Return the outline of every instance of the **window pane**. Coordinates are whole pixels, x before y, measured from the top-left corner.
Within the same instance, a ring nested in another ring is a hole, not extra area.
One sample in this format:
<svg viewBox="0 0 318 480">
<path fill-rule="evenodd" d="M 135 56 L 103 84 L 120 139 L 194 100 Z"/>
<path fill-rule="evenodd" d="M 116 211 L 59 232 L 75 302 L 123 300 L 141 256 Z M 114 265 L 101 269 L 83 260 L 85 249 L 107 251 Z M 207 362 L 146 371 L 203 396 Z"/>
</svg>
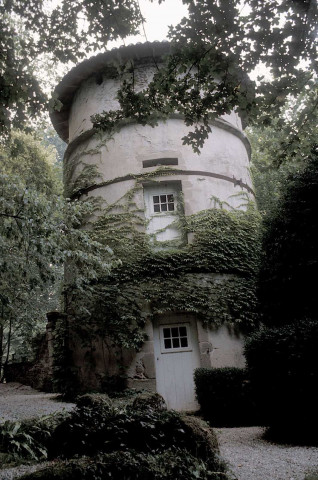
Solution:
<svg viewBox="0 0 318 480">
<path fill-rule="evenodd" d="M 172 340 L 173 344 L 173 348 L 180 348 L 179 338 L 173 338 Z"/>
<path fill-rule="evenodd" d="M 169 203 L 168 206 L 168 210 L 170 211 L 174 211 L 174 204 L 173 203 Z"/>
<path fill-rule="evenodd" d="M 163 328 L 163 332 L 164 338 L 169 338 L 171 336 L 170 333 L 170 328 Z"/>
<path fill-rule="evenodd" d="M 171 329 L 171 336 L 174 337 L 179 337 L 179 333 L 178 329 L 179 331 L 178 327 L 174 327 L 172 328 Z"/>
<path fill-rule="evenodd" d="M 170 202 L 174 202 L 174 198 L 173 194 L 169 194 L 168 196 L 167 194 L 167 201 Z"/>
<path fill-rule="evenodd" d="M 184 337 L 180 339 L 181 345 L 181 347 L 188 347 L 188 341 L 186 337 Z"/>
<path fill-rule="evenodd" d="M 182 326 L 183 327 L 179 327 L 180 336 L 184 337 L 184 336 L 186 337 L 187 336 L 187 332 L 186 327 Z"/>
<path fill-rule="evenodd" d="M 161 204 L 161 211 L 167 211 L 167 204 Z"/>
<path fill-rule="evenodd" d="M 171 347 L 171 339 L 165 339 L 164 341 L 164 345 L 166 349 L 170 349 Z"/>
<path fill-rule="evenodd" d="M 154 212 L 160 212 L 160 205 L 158 204 L 156 205 L 154 205 Z"/>
<path fill-rule="evenodd" d="M 160 195 L 160 202 L 162 203 L 166 203 L 167 202 L 166 197 L 168 196 L 164 195 Z"/>
</svg>

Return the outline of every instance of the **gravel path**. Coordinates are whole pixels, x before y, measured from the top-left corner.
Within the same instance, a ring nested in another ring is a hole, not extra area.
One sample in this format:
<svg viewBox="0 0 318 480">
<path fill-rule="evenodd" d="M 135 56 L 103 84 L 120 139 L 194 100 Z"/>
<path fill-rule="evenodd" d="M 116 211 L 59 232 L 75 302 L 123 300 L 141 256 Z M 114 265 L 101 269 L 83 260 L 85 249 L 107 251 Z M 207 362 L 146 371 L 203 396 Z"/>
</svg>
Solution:
<svg viewBox="0 0 318 480">
<path fill-rule="evenodd" d="M 56 401 L 57 394 L 39 392 L 28 386 L 26 386 L 13 382 L 12 383 L 0 384 L 0 424 L 7 420 L 13 421 L 42 416 L 65 410 L 69 410 L 73 408 L 74 404 Z"/>
<path fill-rule="evenodd" d="M 250 427 L 246 428 L 230 428 L 216 429 L 220 445 L 221 455 L 228 463 L 233 475 L 233 479 L 240 480 L 304 480 L 306 474 L 313 471 L 318 471 L 318 448 L 312 447 L 299 447 L 273 444 L 261 439 L 263 431 L 262 427 Z M 0 424 L 6 420 L 19 420 L 37 417 L 64 410 L 71 410 L 75 404 L 56 401 L 56 395 L 38 392 L 29 387 L 16 383 L 0 384 Z M 28 472 L 38 469 L 48 463 L 43 463 L 42 465 L 28 466 L 22 466 L 9 469 L 0 469 L 0 480 L 13 480 Z"/>
<path fill-rule="evenodd" d="M 245 428 L 230 428 L 216 429 L 220 445 L 221 456 L 227 461 L 233 473 L 233 478 L 240 480 L 304 480 L 306 474 L 314 471 L 318 471 L 318 448 L 314 447 L 302 447 L 286 445 L 279 445 L 270 443 L 262 439 L 263 428 L 259 427 L 249 427 Z"/>
</svg>

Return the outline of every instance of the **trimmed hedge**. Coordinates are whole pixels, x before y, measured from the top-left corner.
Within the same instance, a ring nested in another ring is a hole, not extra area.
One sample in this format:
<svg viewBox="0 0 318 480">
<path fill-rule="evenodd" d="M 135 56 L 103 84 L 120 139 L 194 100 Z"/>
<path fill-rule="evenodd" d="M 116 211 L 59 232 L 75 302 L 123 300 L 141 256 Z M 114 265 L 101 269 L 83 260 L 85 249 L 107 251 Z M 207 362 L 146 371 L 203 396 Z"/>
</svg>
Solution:
<svg viewBox="0 0 318 480">
<path fill-rule="evenodd" d="M 252 399 L 250 385 L 247 379 L 247 372 L 243 369 L 233 367 L 215 368 L 216 369 L 199 368 L 195 370 L 194 378 L 196 387 L 196 395 L 204 417 L 211 425 L 221 427 L 230 427 L 254 424 L 256 420 L 256 414 L 255 405 Z"/>
<path fill-rule="evenodd" d="M 261 330 L 253 334 L 246 343 L 245 352 L 250 379 L 256 395 L 258 407 L 263 413 L 266 423 L 269 427 L 269 433 L 272 438 L 286 442 L 318 444 L 318 415 L 317 411 L 318 399 L 317 385 L 318 381 L 318 364 L 317 357 L 318 335 L 318 322 L 313 320 L 304 320 L 297 323 L 280 328 L 270 328 Z"/>
</svg>

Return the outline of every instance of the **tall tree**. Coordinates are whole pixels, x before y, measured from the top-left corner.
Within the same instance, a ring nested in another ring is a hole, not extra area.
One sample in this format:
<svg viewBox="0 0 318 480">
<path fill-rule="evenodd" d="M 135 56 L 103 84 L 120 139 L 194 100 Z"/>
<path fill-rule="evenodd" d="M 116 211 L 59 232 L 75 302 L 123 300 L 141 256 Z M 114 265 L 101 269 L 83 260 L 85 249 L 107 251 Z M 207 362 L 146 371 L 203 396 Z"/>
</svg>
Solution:
<svg viewBox="0 0 318 480">
<path fill-rule="evenodd" d="M 307 158 L 305 167 L 302 171 L 293 173 L 289 178 L 281 199 L 277 204 L 271 216 L 267 218 L 265 226 L 264 251 L 264 258 L 261 279 L 261 299 L 264 316 L 264 322 L 271 325 L 280 325 L 306 318 L 318 320 L 316 305 L 316 289 L 314 280 L 318 272 L 318 224 L 317 219 L 318 179 L 318 160 L 317 149 L 313 148 Z"/>
<path fill-rule="evenodd" d="M 198 152 L 210 130 L 210 120 L 235 110 L 263 124 L 268 124 L 279 114 L 289 96 L 298 96 L 307 85 L 309 90 L 315 87 L 317 60 L 316 39 L 318 11 L 316 2 L 308 0 L 302 2 L 291 0 L 272 0 L 265 2 L 257 0 L 245 0 L 243 9 L 240 0 L 218 0 L 214 1 L 196 0 L 182 0 L 189 7 L 189 16 L 181 21 L 179 25 L 170 28 L 169 36 L 172 42 L 172 52 L 163 68 L 158 69 L 153 80 L 145 90 L 137 93 L 134 88 L 134 77 L 127 78 L 127 71 L 119 95 L 120 109 L 95 116 L 95 126 L 104 129 L 114 128 L 123 117 L 133 117 L 137 122 L 155 124 L 159 117 L 164 118 L 173 112 L 178 112 L 184 116 L 186 124 L 195 127 L 184 139 L 184 143 L 192 145 Z M 269 75 L 258 78 L 257 82 L 251 81 L 250 75 L 260 64 L 267 67 Z M 307 111 L 308 115 L 317 107 L 317 95 Z"/>
<path fill-rule="evenodd" d="M 43 54 L 49 54 L 54 62 L 58 61 L 64 63 L 78 61 L 91 51 L 104 48 L 108 41 L 136 33 L 141 17 L 137 1 L 133 0 L 109 0 L 102 2 L 98 0 L 80 0 L 75 2 L 70 0 L 63 0 L 58 3 L 47 3 L 42 0 L 1 0 L 0 5 L 0 38 L 1 42 L 0 59 L 0 132 L 5 131 L 11 126 L 21 127 L 25 121 L 31 117 L 36 118 L 48 103 L 47 96 L 40 87 L 39 74 L 35 69 L 36 63 L 41 59 Z M 49 75 L 54 73 L 53 67 Z"/>
<path fill-rule="evenodd" d="M 36 333 L 45 320 L 44 297 L 49 305 L 55 309 L 58 299 L 52 287 L 62 272 L 55 267 L 55 242 L 51 241 L 55 233 L 53 227 L 60 215 L 58 211 L 58 196 L 61 186 L 53 167 L 53 152 L 46 150 L 32 136 L 19 132 L 13 132 L 5 147 L 1 147 L 0 196 L 0 240 L 1 262 L 0 287 L 0 361 L 8 362 L 12 342 L 19 336 L 23 343 Z"/>
<path fill-rule="evenodd" d="M 133 117 L 141 123 L 155 123 L 159 114 L 163 118 L 173 111 L 183 113 L 186 124 L 194 126 L 194 131 L 183 139 L 198 150 L 209 132 L 209 119 L 229 112 L 235 109 L 266 124 L 280 111 L 289 95 L 299 95 L 304 86 L 314 82 L 317 65 L 316 41 L 318 9 L 315 0 L 270 0 L 265 2 L 258 0 L 246 0 L 242 6 L 241 0 L 182 0 L 188 7 L 190 14 L 168 33 L 174 49 L 165 67 L 158 72 L 149 87 L 144 92 L 135 92 L 133 81 L 125 81 L 119 97 L 122 109 L 95 118 L 95 126 L 102 128 L 110 128 L 125 115 Z M 75 3 L 69 0 L 63 0 L 56 6 L 45 6 L 41 0 L 30 0 L 26 3 L 19 0 L 6 0 L 0 6 L 2 51 L 0 57 L 2 111 L 0 117 L 0 125 L 4 128 L 11 124 L 20 124 L 27 115 L 36 115 L 46 102 L 45 96 L 39 87 L 33 68 L 35 59 L 45 53 L 50 53 L 52 58 L 61 62 L 77 61 L 92 51 L 106 48 L 107 41 L 135 33 L 142 20 L 137 0 L 108 0 L 102 3 L 97 0 L 81 0 Z M 249 79 L 249 74 L 262 63 L 269 69 L 270 77 L 262 78 L 256 83 Z"/>
<path fill-rule="evenodd" d="M 91 215 L 95 207 L 92 202 L 67 202 L 61 198 L 61 182 L 49 159 L 55 156 L 30 135 L 19 132 L 13 132 L 6 145 L 0 148 L 1 163 L 0 178 L 0 367 L 8 361 L 13 340 L 20 348 L 23 342 L 29 344 L 30 338 L 44 325 L 46 311 L 58 308 L 60 303 L 62 267 L 66 259 L 73 265 L 74 274 L 64 282 L 64 297 L 67 301 L 71 294 L 82 295 L 84 305 L 86 296 L 90 294 L 89 283 L 100 274 L 108 272 L 113 259 L 111 250 L 94 240 L 91 233 L 80 228 L 82 221 Z"/>
</svg>

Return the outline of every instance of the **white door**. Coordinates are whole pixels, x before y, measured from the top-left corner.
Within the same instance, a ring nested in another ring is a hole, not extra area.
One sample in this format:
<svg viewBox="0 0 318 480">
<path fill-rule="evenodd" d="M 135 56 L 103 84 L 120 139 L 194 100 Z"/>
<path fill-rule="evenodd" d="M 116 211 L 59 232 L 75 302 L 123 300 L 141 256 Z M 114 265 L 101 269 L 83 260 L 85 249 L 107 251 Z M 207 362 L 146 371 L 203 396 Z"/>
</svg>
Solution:
<svg viewBox="0 0 318 480">
<path fill-rule="evenodd" d="M 146 217 L 149 222 L 147 228 L 147 233 L 151 235 L 155 235 L 156 240 L 160 242 L 176 239 L 180 237 L 180 231 L 174 226 L 169 226 L 177 220 L 177 197 L 181 187 L 172 182 L 161 182 L 153 186 L 144 186 L 145 211 Z"/>
<path fill-rule="evenodd" d="M 166 401 L 168 408 L 174 409 L 180 411 L 193 411 L 199 408 L 195 395 L 195 389 L 193 375 L 195 368 L 200 367 L 200 359 L 196 326 L 196 322 L 191 319 L 184 322 L 173 323 L 170 319 L 170 323 L 158 322 L 154 327 L 154 345 L 156 372 L 156 381 L 157 391 Z"/>
</svg>

